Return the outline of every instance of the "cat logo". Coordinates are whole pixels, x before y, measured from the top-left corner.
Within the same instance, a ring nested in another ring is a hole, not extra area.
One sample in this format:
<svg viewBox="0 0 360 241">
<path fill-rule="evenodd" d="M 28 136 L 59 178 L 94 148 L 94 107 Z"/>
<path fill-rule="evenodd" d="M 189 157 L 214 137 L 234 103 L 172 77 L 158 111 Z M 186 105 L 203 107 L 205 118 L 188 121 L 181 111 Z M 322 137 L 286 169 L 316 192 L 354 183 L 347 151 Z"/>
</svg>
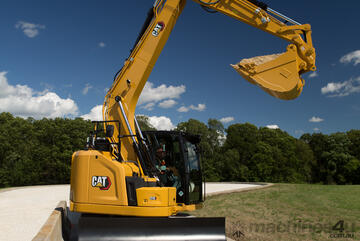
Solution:
<svg viewBox="0 0 360 241">
<path fill-rule="evenodd" d="M 165 25 L 163 22 L 158 22 L 152 32 L 152 35 L 156 37 L 158 36 L 160 32 L 164 29 Z"/>
<path fill-rule="evenodd" d="M 102 190 L 108 190 L 110 188 L 111 184 L 110 178 L 106 176 L 93 176 L 92 179 L 92 187 L 99 187 L 101 191 Z"/>
</svg>

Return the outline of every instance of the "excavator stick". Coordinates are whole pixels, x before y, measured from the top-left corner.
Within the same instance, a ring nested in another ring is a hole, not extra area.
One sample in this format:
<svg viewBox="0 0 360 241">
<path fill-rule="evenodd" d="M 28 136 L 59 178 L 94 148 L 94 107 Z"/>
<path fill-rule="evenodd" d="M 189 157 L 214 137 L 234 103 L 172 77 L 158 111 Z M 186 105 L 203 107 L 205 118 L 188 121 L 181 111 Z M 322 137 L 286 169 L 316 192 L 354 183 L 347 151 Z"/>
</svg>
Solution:
<svg viewBox="0 0 360 241">
<path fill-rule="evenodd" d="M 287 100 L 295 99 L 301 94 L 305 81 L 300 77 L 300 73 L 308 72 L 301 68 L 307 64 L 298 56 L 297 48 L 294 44 L 290 44 L 285 53 L 254 57 L 249 59 L 244 59 L 235 65 L 231 65 L 240 75 L 251 83 L 257 85 L 266 92 L 275 97 L 280 99 Z"/>
<path fill-rule="evenodd" d="M 225 218 L 202 218 L 190 216 L 153 217 L 134 217 L 98 215 L 82 214 L 80 218 L 76 222 L 76 228 L 74 229 L 76 233 L 72 233 L 70 240 L 95 241 L 108 241 L 112 240 L 121 241 L 166 241 L 170 240 L 177 241 L 181 240 L 198 241 L 226 241 L 224 226 L 225 228 Z M 72 223 L 74 227 L 74 219 Z"/>
</svg>

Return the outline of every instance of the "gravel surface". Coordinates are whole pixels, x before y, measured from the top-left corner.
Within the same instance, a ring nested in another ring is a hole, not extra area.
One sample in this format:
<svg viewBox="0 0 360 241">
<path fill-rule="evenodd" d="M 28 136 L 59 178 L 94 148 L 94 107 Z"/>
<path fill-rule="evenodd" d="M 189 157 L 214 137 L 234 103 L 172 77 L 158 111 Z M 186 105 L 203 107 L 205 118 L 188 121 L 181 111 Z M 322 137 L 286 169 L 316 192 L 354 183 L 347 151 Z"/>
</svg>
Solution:
<svg viewBox="0 0 360 241">
<path fill-rule="evenodd" d="M 59 201 L 66 200 L 69 204 L 69 195 L 70 185 L 50 185 L 48 186 L 38 186 L 3 189 L 0 192 L 0 241 L 10 241 L 31 240 L 37 233 L 55 208 Z M 222 192 L 228 192 L 232 190 L 247 189 L 253 187 L 257 187 L 260 185 L 254 184 L 244 184 L 222 183 L 206 183 L 206 190 L 207 194 Z"/>
</svg>

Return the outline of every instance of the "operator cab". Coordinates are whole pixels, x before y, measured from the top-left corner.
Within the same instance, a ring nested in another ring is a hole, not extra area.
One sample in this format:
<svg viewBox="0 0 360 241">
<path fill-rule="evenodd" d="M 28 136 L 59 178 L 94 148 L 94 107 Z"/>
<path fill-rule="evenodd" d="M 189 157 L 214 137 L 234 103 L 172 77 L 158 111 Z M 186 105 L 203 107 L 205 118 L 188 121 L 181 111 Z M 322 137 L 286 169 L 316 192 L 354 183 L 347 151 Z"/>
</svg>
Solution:
<svg viewBox="0 0 360 241">
<path fill-rule="evenodd" d="M 186 204 L 184 205 L 197 204 L 203 202 L 203 196 L 202 175 L 200 163 L 200 153 L 198 145 L 200 141 L 200 136 L 177 131 L 142 131 L 146 146 L 144 146 L 141 140 L 138 144 L 139 149 L 137 153 L 144 161 L 140 161 L 143 168 L 153 177 L 157 176 L 159 180 L 157 186 L 176 187 L 176 202 Z M 109 141 L 113 135 L 114 129 L 114 125 L 120 125 L 119 121 L 92 121 L 95 127 L 88 138 L 86 148 L 101 151 L 112 152 L 112 146 L 117 145 L 120 150 L 120 139 L 116 144 Z M 142 139 L 138 134 L 137 136 L 138 140 Z M 105 124 L 107 124 L 104 130 Z"/>
<path fill-rule="evenodd" d="M 203 200 L 202 174 L 200 164 L 200 157 L 198 145 L 200 141 L 200 137 L 197 135 L 193 135 L 177 131 L 144 131 L 143 134 L 149 148 L 153 163 L 160 172 L 159 177 L 161 183 L 165 186 L 172 187 L 176 187 L 177 198 L 176 202 L 187 204 L 185 205 L 201 203 Z"/>
</svg>

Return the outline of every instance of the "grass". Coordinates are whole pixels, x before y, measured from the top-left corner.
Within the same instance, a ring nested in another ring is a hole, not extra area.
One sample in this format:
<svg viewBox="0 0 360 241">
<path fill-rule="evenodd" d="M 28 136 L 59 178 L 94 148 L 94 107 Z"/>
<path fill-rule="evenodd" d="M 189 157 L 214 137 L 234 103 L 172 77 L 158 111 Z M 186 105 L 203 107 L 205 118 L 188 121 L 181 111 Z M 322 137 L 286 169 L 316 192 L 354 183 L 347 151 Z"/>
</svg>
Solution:
<svg viewBox="0 0 360 241">
<path fill-rule="evenodd" d="M 226 216 L 226 232 L 227 236 L 235 240 L 354 240 L 353 235 L 357 241 L 360 239 L 360 185 L 322 185 L 300 184 L 277 184 L 269 188 L 245 192 L 220 195 L 207 198 L 204 204 L 204 208 L 190 213 L 196 216 L 206 217 L 215 216 Z M 338 231 L 343 223 L 343 232 Z M 339 235 L 345 235 L 345 238 L 339 238 Z M 338 223 L 334 230 L 332 228 Z"/>
</svg>

